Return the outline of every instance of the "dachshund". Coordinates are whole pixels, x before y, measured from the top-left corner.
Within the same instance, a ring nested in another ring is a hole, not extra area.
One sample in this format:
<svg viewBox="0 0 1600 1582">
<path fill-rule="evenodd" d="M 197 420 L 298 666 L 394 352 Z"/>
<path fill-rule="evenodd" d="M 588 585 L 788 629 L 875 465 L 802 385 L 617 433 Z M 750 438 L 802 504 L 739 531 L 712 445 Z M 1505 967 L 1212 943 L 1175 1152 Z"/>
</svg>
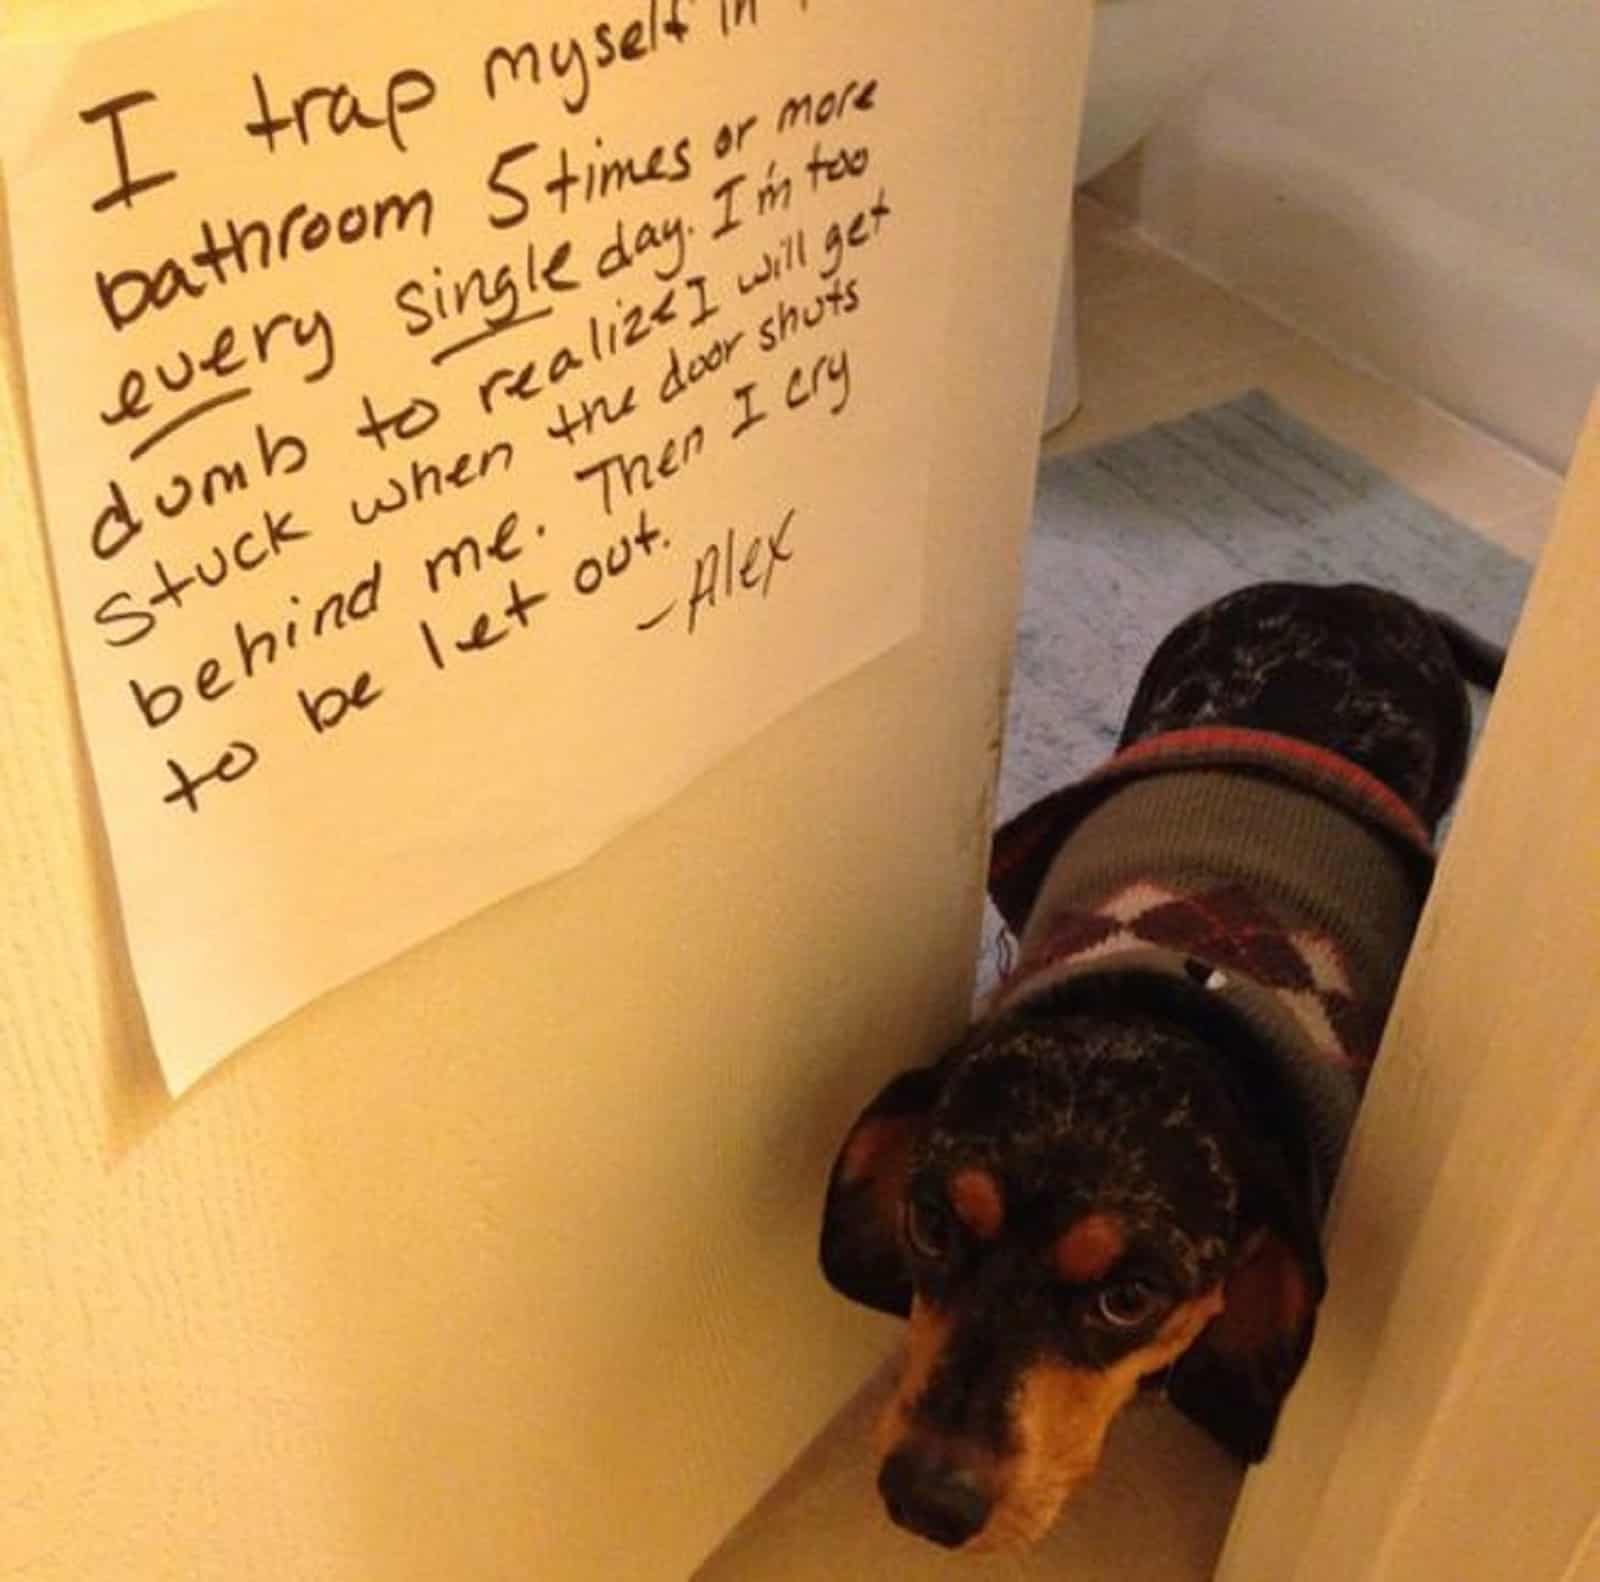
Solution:
<svg viewBox="0 0 1600 1582">
<path fill-rule="evenodd" d="M 1015 961 L 965 1036 L 933 1064 L 898 1074 L 866 1108 L 843 1143 L 828 1182 L 820 1249 L 825 1278 L 848 1298 L 909 1319 L 905 1364 L 878 1428 L 879 1490 L 893 1521 L 945 1547 L 981 1550 L 1033 1543 L 1096 1465 L 1111 1421 L 1141 1386 L 1156 1386 L 1242 1462 L 1265 1456 L 1283 1402 L 1307 1355 L 1326 1280 L 1318 1242 L 1323 1209 L 1430 882 L 1434 834 L 1460 786 L 1471 732 L 1467 682 L 1492 689 L 1504 654 L 1456 622 L 1377 587 L 1263 583 L 1240 589 L 1183 620 L 1160 644 L 1141 677 L 1113 757 L 999 828 L 989 888 L 1018 941 Z"/>
</svg>

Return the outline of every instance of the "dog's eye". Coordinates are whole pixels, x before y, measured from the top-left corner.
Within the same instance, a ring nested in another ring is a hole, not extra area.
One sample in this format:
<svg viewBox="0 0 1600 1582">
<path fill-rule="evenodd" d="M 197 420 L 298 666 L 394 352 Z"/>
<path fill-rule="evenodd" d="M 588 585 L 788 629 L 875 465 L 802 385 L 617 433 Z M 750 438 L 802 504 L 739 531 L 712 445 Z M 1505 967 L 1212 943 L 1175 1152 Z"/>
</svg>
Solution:
<svg viewBox="0 0 1600 1582">
<path fill-rule="evenodd" d="M 1096 1303 L 1099 1316 L 1114 1328 L 1130 1328 L 1146 1322 L 1164 1305 L 1164 1293 L 1155 1284 L 1143 1279 L 1131 1278 L 1114 1282 L 1101 1288 Z"/>
<path fill-rule="evenodd" d="M 906 1239 L 914 1252 L 930 1261 L 943 1261 L 952 1251 L 955 1239 L 954 1217 L 948 1205 L 933 1190 L 925 1188 L 911 1193 L 907 1203 L 905 1222 Z"/>
</svg>

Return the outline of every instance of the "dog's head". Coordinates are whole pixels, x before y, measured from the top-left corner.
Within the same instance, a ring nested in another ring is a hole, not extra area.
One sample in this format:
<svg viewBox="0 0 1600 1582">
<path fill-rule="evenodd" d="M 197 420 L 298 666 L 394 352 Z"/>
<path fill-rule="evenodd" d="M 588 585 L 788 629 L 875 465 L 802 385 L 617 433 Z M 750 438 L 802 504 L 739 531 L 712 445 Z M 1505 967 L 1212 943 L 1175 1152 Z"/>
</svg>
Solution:
<svg viewBox="0 0 1600 1582">
<path fill-rule="evenodd" d="M 941 1544 L 987 1548 L 1035 1541 L 1074 1488 L 1094 1471 L 1110 1421 L 1146 1378 L 1165 1373 L 1172 1399 L 1244 1460 L 1263 1456 L 1283 1398 L 1303 1363 L 1324 1281 L 1313 1215 L 1279 1116 L 1268 1116 L 1212 1041 L 1221 1030 L 1136 1006 L 1149 997 L 1096 990 L 979 1026 L 937 1065 L 897 1076 L 868 1107 L 845 1140 L 829 1184 L 820 1252 L 826 1277 L 846 1296 L 911 1320 L 904 1373 L 879 1426 L 880 1490 L 895 1521 Z"/>
</svg>

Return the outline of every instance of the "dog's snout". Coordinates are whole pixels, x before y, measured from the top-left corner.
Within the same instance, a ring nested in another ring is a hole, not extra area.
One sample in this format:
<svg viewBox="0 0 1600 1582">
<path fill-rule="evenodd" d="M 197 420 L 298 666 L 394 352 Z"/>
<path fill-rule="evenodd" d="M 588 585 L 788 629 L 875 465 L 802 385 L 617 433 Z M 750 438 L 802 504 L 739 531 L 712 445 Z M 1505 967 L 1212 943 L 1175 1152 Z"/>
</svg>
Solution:
<svg viewBox="0 0 1600 1582">
<path fill-rule="evenodd" d="M 956 1548 L 979 1532 L 988 1519 L 994 1500 L 975 1472 L 912 1447 L 902 1447 L 886 1457 L 877 1480 L 889 1515 L 899 1525 L 945 1547 Z"/>
</svg>

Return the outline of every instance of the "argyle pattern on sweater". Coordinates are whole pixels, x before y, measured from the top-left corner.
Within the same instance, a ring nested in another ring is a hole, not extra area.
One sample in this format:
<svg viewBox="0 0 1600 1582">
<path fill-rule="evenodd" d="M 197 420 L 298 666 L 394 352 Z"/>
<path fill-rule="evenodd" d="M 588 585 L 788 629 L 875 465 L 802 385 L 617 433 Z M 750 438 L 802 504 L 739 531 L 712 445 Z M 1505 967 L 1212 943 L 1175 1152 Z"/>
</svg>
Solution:
<svg viewBox="0 0 1600 1582">
<path fill-rule="evenodd" d="M 1322 931 L 1284 927 L 1243 884 L 1223 884 L 1185 895 L 1152 880 L 1127 884 L 1092 909 L 1071 908 L 1057 916 L 1048 938 L 1015 975 L 1016 980 L 1066 965 L 1113 964 L 1117 956 L 1142 946 L 1157 946 L 1187 957 L 1186 971 L 1206 988 L 1219 988 L 1233 975 L 1251 980 L 1274 995 L 1291 1014 L 1312 1049 L 1363 1078 L 1375 1057 L 1378 1032 L 1354 993 L 1351 975 L 1335 940 Z M 1002 985 L 1002 998 L 1016 984 Z"/>
<path fill-rule="evenodd" d="M 1040 799 L 997 829 L 991 856 L 988 888 L 998 910 L 1014 934 L 1023 929 L 1054 857 L 1071 832 L 1096 805 L 1123 786 L 1144 778 L 1206 768 L 1254 772 L 1302 789 L 1347 812 L 1394 848 L 1396 859 L 1413 872 L 1424 891 L 1434 863 L 1429 831 L 1393 791 L 1356 765 L 1313 744 L 1269 732 L 1235 727 L 1196 727 L 1146 739 L 1116 754 L 1088 775 Z"/>
</svg>

